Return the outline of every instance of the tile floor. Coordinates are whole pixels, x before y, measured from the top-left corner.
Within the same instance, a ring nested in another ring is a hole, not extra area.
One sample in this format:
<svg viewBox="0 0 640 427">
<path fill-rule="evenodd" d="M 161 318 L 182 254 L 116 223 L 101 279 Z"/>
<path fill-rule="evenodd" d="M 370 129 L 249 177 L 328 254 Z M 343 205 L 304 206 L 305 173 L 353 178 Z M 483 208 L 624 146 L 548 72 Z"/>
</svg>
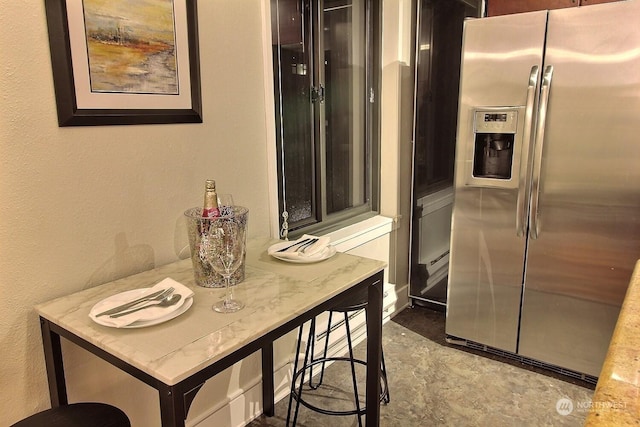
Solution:
<svg viewBox="0 0 640 427">
<path fill-rule="evenodd" d="M 383 345 L 389 379 L 391 403 L 381 406 L 381 427 L 473 426 L 490 427 L 511 426 L 582 426 L 587 413 L 594 386 L 588 383 L 473 350 L 465 349 L 446 343 L 444 339 L 444 313 L 418 307 L 405 309 L 383 327 Z M 351 379 L 347 363 L 336 363 L 328 368 L 321 388 L 309 397 L 309 401 L 321 407 L 344 408 L 352 404 Z M 356 416 L 336 417 L 317 414 L 301 405 L 297 425 L 303 427 L 324 427 L 358 426 Z M 287 414 L 288 399 L 284 399 L 276 404 L 276 416 L 269 418 L 262 416 L 250 423 L 248 427 L 284 427 Z M 555 409 L 559 399 L 570 399 L 574 409 L 569 415 L 562 415 Z M 365 358 L 365 344 L 356 347 L 356 357 Z M 364 370 L 358 374 L 364 384 Z M 359 388 L 364 395 L 364 385 Z"/>
</svg>

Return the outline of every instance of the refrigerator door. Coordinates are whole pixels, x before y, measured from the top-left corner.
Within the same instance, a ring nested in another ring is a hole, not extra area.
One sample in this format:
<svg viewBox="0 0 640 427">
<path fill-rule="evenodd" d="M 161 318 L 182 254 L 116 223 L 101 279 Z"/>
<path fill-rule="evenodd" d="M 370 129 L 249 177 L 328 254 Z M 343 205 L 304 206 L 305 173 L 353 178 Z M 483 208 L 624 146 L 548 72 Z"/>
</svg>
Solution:
<svg viewBox="0 0 640 427">
<path fill-rule="evenodd" d="M 527 159 L 530 128 L 534 120 L 532 116 L 541 66 L 547 12 L 541 12 L 465 21 L 455 172 L 455 189 L 451 243 L 446 329 L 448 335 L 481 343 L 512 352 L 516 350 L 524 265 L 527 203 Z M 509 180 L 473 177 L 474 148 L 476 144 L 474 129 L 494 123 L 498 127 L 503 119 L 515 127 L 514 153 L 518 156 L 513 159 L 514 169 Z M 482 126 L 476 122 L 485 116 Z"/>
<path fill-rule="evenodd" d="M 633 0 L 568 10 L 556 10 L 549 13 L 545 67 L 553 66 L 543 139 L 537 141 L 534 165 L 530 236 L 523 303 L 519 349 L 521 355 L 594 376 L 599 374 L 634 264 L 640 255 L 640 119 L 640 32 L 635 21 L 640 14 L 640 2 Z"/>
</svg>

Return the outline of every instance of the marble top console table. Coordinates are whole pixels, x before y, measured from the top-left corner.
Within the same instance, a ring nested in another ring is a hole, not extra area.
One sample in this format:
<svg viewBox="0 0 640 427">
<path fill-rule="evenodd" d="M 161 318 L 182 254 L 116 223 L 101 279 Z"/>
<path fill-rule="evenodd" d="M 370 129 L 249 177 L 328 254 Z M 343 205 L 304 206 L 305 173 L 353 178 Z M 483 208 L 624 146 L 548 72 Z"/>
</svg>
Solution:
<svg viewBox="0 0 640 427">
<path fill-rule="evenodd" d="M 631 426 L 636 426 L 640 424 L 640 260 L 636 265 L 624 300 L 594 394 L 590 410 L 585 425 L 589 427 L 604 426 L 616 427 Z"/>
<path fill-rule="evenodd" d="M 210 307 L 224 295 L 224 290 L 203 288 L 195 285 L 190 259 L 183 260 L 40 304 L 36 308 L 41 320 L 43 343 L 52 407 L 67 404 L 67 397 L 60 337 L 67 339 L 158 390 L 160 403 L 162 426 L 184 426 L 191 402 L 205 381 L 256 351 L 262 351 L 263 408 L 265 415 L 274 415 L 273 341 L 310 319 L 368 287 L 369 313 L 367 320 L 367 345 L 366 426 L 379 426 L 379 370 L 381 354 L 383 262 L 342 253 L 317 264 L 291 264 L 276 260 L 267 255 L 266 250 L 273 241 L 265 238 L 248 241 L 245 280 L 234 288 L 234 295 L 247 305 L 242 311 L 230 314 L 218 314 Z M 93 322 L 88 315 L 94 304 L 107 297 L 123 291 L 152 286 L 168 276 L 194 290 L 194 303 L 184 314 L 165 323 L 139 329 L 119 329 L 104 327 Z"/>
</svg>

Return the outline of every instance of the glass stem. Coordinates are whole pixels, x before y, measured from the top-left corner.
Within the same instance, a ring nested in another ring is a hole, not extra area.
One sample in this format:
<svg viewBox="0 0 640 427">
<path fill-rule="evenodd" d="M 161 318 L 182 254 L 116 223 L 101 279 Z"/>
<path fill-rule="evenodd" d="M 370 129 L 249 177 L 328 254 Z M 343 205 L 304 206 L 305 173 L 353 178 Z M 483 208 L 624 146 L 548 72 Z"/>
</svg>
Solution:
<svg viewBox="0 0 640 427">
<path fill-rule="evenodd" d="M 228 273 L 225 277 L 226 283 L 226 291 L 225 304 L 228 305 L 229 305 L 231 300 L 232 300 L 232 291 L 230 285 L 230 276 Z"/>
</svg>

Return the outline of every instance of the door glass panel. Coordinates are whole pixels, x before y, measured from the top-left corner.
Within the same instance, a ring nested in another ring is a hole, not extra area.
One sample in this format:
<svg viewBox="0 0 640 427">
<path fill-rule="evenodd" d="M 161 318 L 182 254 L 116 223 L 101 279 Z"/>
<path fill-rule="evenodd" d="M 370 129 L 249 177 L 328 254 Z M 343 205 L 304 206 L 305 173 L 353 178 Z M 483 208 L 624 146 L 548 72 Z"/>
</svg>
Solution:
<svg viewBox="0 0 640 427">
<path fill-rule="evenodd" d="M 326 194 L 326 212 L 330 214 L 366 203 L 366 147 L 365 143 L 366 105 L 366 71 L 365 0 L 336 0 L 324 2 L 323 19 L 325 102 L 325 120 Z"/>
<path fill-rule="evenodd" d="M 368 62 L 376 46 L 369 46 L 368 34 L 373 33 L 369 13 L 379 14 L 380 4 L 377 0 L 271 0 L 272 20 L 272 36 L 278 153 L 279 193 L 282 235 L 333 226 L 372 210 L 372 177 L 378 175 L 371 167 L 373 148 L 377 142 L 370 129 L 374 104 L 369 104 L 368 87 L 375 87 Z"/>
<path fill-rule="evenodd" d="M 419 19 L 420 25 L 417 31 L 418 42 L 417 59 L 416 111 L 415 138 L 414 181 L 415 197 L 419 198 L 453 185 L 453 179 L 458 100 L 458 93 L 463 22 L 466 17 L 477 16 L 479 9 L 472 6 L 473 2 L 445 0 L 422 0 Z"/>
<path fill-rule="evenodd" d="M 436 182 L 440 179 L 434 177 L 444 178 L 440 172 L 434 170 L 434 165 L 441 164 L 440 168 L 449 168 L 448 163 L 436 158 L 433 154 L 435 148 L 433 142 L 435 129 L 433 116 L 434 112 L 430 77 L 432 72 L 431 59 L 434 48 L 433 39 L 433 7 L 430 1 L 422 1 L 421 13 L 419 19 L 417 59 L 416 116 L 414 164 L 414 184 L 417 191 L 416 199 L 426 194 L 429 183 Z M 450 166 L 453 167 L 453 161 Z"/>
<path fill-rule="evenodd" d="M 312 85 L 312 66 L 310 53 L 309 20 L 309 3 L 295 0 L 274 0 L 272 10 L 276 12 L 272 16 L 273 59 L 275 82 L 276 115 L 277 119 L 276 127 L 279 153 L 278 166 L 284 175 L 284 187 L 280 181 L 281 204 L 285 202 L 290 223 L 312 220 L 315 216 L 315 160 L 313 139 L 313 112 L 310 100 L 310 89 Z"/>
</svg>

